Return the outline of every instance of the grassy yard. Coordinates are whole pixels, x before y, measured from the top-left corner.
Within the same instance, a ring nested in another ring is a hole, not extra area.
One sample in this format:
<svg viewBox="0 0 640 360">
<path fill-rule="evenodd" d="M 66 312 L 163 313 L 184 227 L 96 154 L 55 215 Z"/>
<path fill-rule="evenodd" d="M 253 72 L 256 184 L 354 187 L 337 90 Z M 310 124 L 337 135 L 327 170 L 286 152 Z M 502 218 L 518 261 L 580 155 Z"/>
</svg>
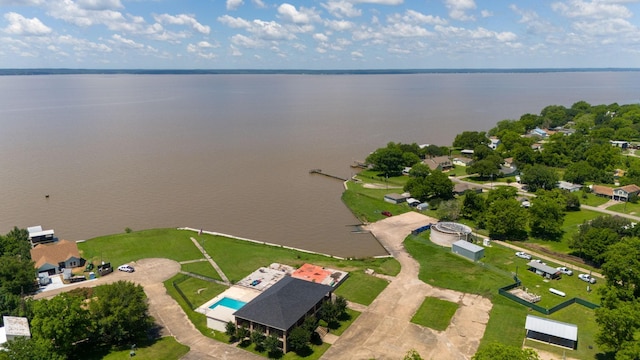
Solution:
<svg viewBox="0 0 640 360">
<path fill-rule="evenodd" d="M 578 231 L 580 225 L 587 221 L 603 215 L 605 215 L 596 211 L 586 210 L 581 210 L 579 211 L 567 212 L 565 218 L 562 229 L 564 234 L 560 241 L 552 241 L 541 239 L 537 239 L 531 238 L 522 244 L 525 248 L 527 243 L 533 243 L 541 245 L 550 249 L 556 252 L 565 253 L 571 253 L 573 250 L 569 248 L 569 241 Z"/>
<path fill-rule="evenodd" d="M 384 290 L 388 284 L 386 280 L 365 274 L 361 271 L 352 272 L 347 280 L 335 291 L 336 295 L 342 296 L 348 300 L 363 305 L 370 305 L 380 292 Z"/>
<path fill-rule="evenodd" d="M 627 214 L 636 215 L 640 214 L 640 203 L 624 202 L 625 203 L 620 203 L 609 207 L 606 209 L 613 211 Z"/>
<path fill-rule="evenodd" d="M 192 273 L 205 276 L 214 279 L 218 280 L 222 280 L 218 273 L 208 261 L 201 261 L 199 262 L 189 263 L 181 265 L 181 270 Z"/>
<path fill-rule="evenodd" d="M 585 193 L 579 192 L 579 197 L 581 205 L 582 204 L 596 207 L 600 205 L 604 204 L 609 201 L 609 199 L 605 197 L 595 195 L 590 193 L 586 193 L 586 197 L 583 197 Z"/>
<path fill-rule="evenodd" d="M 526 260 L 515 257 L 512 250 L 495 244 L 491 247 L 485 249 L 485 257 L 482 264 L 472 262 L 451 253 L 449 249 L 438 246 L 428 241 L 428 232 L 417 236 L 409 236 L 404 243 L 407 250 L 421 265 L 419 278 L 426 283 L 467 293 L 479 294 L 491 299 L 493 306 L 481 346 L 495 342 L 521 347 L 524 337 L 524 324 L 526 315 L 530 313 L 537 316 L 546 317 L 498 294 L 497 289 L 513 282 L 513 276 L 516 272 L 524 286 L 531 292 L 542 296 L 538 305 L 549 308 L 572 297 L 576 296 L 595 303 L 599 303 L 597 291 L 586 292 L 586 284 L 576 277 L 563 276 L 561 280 L 546 281 L 540 276 L 527 270 Z M 579 331 L 579 342 L 593 346 L 593 335 L 597 329 L 593 311 L 579 305 L 574 304 L 548 317 L 576 324 L 581 329 L 587 329 L 584 334 Z M 551 287 L 566 292 L 567 298 L 561 298 L 548 292 Z M 599 351 L 596 347 L 590 348 L 588 356 L 579 358 L 592 359 Z M 548 350 L 562 356 L 562 349 L 553 347 Z M 601 285 L 597 284 L 592 286 L 593 291 Z M 549 266 L 559 266 L 549 262 Z M 578 318 L 575 313 L 582 313 Z"/>
<path fill-rule="evenodd" d="M 189 352 L 189 347 L 178 343 L 175 338 L 171 336 L 161 338 L 148 346 L 141 346 L 136 348 L 135 353 L 135 358 L 141 360 L 177 360 Z M 130 350 L 123 350 L 121 351 L 115 351 L 102 358 L 104 360 L 118 360 L 131 359 Z"/>
<path fill-rule="evenodd" d="M 458 308 L 458 304 L 448 301 L 432 297 L 427 297 L 421 305 L 411 320 L 413 323 L 439 331 L 444 331 L 448 327 L 451 320 Z"/>
<path fill-rule="evenodd" d="M 195 260 L 203 257 L 199 251 L 190 239 L 196 233 L 172 229 L 154 229 L 99 237 L 77 244 L 84 258 L 98 265 L 101 261 L 110 262 L 115 266 L 144 258 L 166 258 L 178 261 Z"/>
</svg>

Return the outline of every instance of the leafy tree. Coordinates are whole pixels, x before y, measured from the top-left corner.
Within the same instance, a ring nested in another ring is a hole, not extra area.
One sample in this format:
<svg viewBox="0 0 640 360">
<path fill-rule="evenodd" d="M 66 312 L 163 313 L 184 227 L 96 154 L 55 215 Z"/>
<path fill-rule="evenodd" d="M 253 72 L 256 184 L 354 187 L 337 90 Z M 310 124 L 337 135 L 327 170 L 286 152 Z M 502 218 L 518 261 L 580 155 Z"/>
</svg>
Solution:
<svg viewBox="0 0 640 360">
<path fill-rule="evenodd" d="M 577 250 L 580 256 L 595 263 L 597 265 L 604 264 L 606 252 L 610 245 L 617 243 L 621 239 L 626 236 L 636 236 L 639 229 L 630 225 L 631 221 L 627 219 L 616 216 L 601 216 L 584 223 L 579 227 L 578 231 L 571 239 L 568 244 L 571 249 Z"/>
<path fill-rule="evenodd" d="M 0 255 L 16 256 L 22 259 L 27 260 L 31 260 L 30 252 L 31 248 L 30 244 L 28 240 L 28 231 L 25 229 L 21 229 L 15 226 L 12 230 L 3 237 L 0 237 Z"/>
<path fill-rule="evenodd" d="M 264 344 L 266 337 L 262 332 L 255 330 L 251 333 L 250 338 L 252 343 L 255 344 L 256 348 L 257 351 L 261 351 L 265 348 Z"/>
<path fill-rule="evenodd" d="M 601 270 L 607 281 L 607 286 L 615 290 L 616 297 L 621 300 L 628 301 L 632 301 L 640 298 L 640 239 L 636 237 L 629 237 L 609 246 L 605 254 L 605 260 Z"/>
<path fill-rule="evenodd" d="M 273 358 L 280 357 L 277 355 L 281 354 L 280 345 L 280 341 L 276 335 L 275 334 L 271 334 L 265 338 L 264 342 L 264 346 L 265 350 L 269 353 L 270 357 L 275 357 Z"/>
<path fill-rule="evenodd" d="M 0 293 L 8 293 L 16 295 L 28 294 L 36 290 L 35 280 L 36 274 L 33 262 L 28 258 L 23 258 L 18 255 L 5 255 L 0 257 Z"/>
<path fill-rule="evenodd" d="M 402 154 L 403 161 L 403 165 L 408 166 L 413 166 L 422 162 L 418 155 L 415 154 L 410 152 L 406 152 Z"/>
<path fill-rule="evenodd" d="M 488 134 L 491 136 L 499 136 L 502 142 L 502 137 L 505 132 L 511 132 L 517 134 L 517 135 L 524 134 L 526 130 L 524 125 L 522 122 L 514 120 L 510 120 L 502 120 L 497 123 L 496 127 L 490 130 Z"/>
<path fill-rule="evenodd" d="M 486 217 L 486 227 L 489 232 L 490 237 L 496 239 L 508 239 L 521 240 L 526 238 L 526 227 L 528 219 L 527 212 L 515 198 L 510 199 L 499 199 L 494 201 L 489 205 Z"/>
<path fill-rule="evenodd" d="M 330 301 L 325 301 L 327 302 L 323 302 L 319 311 L 319 315 L 320 319 L 324 320 L 329 324 L 337 322 L 340 315 L 339 310 L 335 303 Z"/>
<path fill-rule="evenodd" d="M 74 348 L 74 343 L 84 340 L 88 337 L 91 323 L 89 312 L 83 305 L 83 298 L 79 296 L 67 293 L 63 293 L 49 300 L 42 300 L 38 301 L 33 304 L 33 317 L 31 320 L 31 331 L 34 339 L 46 340 L 50 342 L 51 346 L 56 354 L 63 357 L 68 357 L 72 355 Z"/>
<path fill-rule="evenodd" d="M 551 128 L 564 125 L 571 119 L 567 113 L 567 109 L 563 106 L 559 105 L 551 105 L 544 108 L 541 112 L 541 116 L 543 120 L 543 125 L 546 127 Z"/>
<path fill-rule="evenodd" d="M 302 327 L 295 327 L 290 333 L 288 337 L 288 341 L 291 348 L 294 352 L 299 353 L 304 352 L 308 350 L 309 344 L 311 337 L 311 333 L 307 330 Z"/>
<path fill-rule="evenodd" d="M 345 298 L 341 296 L 336 296 L 335 301 L 334 303 L 337 308 L 337 311 L 339 315 L 340 316 L 346 313 L 348 305 L 346 298 Z"/>
<path fill-rule="evenodd" d="M 498 186 L 488 192 L 487 199 L 487 203 L 490 204 L 497 200 L 501 200 L 514 199 L 517 194 L 517 188 L 510 186 Z"/>
<path fill-rule="evenodd" d="M 472 358 L 472 360 L 540 360 L 539 355 L 532 349 L 521 349 L 513 346 L 505 345 L 498 343 L 493 343 L 481 348 Z"/>
<path fill-rule="evenodd" d="M 40 339 L 19 337 L 4 344 L 6 351 L 6 357 L 2 357 L 3 351 L 0 351 L 0 359 L 15 360 L 29 359 L 30 360 L 64 360 L 68 357 L 59 354 L 55 352 L 51 342 L 44 339 Z"/>
<path fill-rule="evenodd" d="M 236 334 L 237 330 L 235 323 L 231 321 L 228 321 L 225 326 L 225 333 L 230 339 L 233 342 L 235 339 Z"/>
<path fill-rule="evenodd" d="M 485 211 L 486 207 L 486 202 L 485 198 L 481 195 L 474 191 L 466 191 L 464 195 L 465 196 L 462 207 L 461 212 L 462 216 L 468 219 L 473 219 L 478 217 Z"/>
<path fill-rule="evenodd" d="M 411 177 L 420 178 L 425 178 L 429 175 L 431 171 L 428 165 L 427 165 L 423 163 L 418 163 L 413 166 L 409 172 L 409 176 Z"/>
<path fill-rule="evenodd" d="M 535 151 L 529 146 L 518 146 L 513 149 L 511 153 L 515 163 L 518 168 L 522 168 L 526 165 L 533 165 L 536 161 L 540 154 Z"/>
<path fill-rule="evenodd" d="M 453 144 L 454 147 L 468 149 L 475 149 L 479 145 L 487 145 L 489 142 L 485 132 L 469 131 L 464 131 L 463 133 L 456 135 Z"/>
<path fill-rule="evenodd" d="M 437 210 L 437 214 L 439 219 L 445 221 L 452 221 L 456 220 L 460 217 L 462 208 L 461 204 L 456 198 L 451 200 L 445 201 L 441 203 Z"/>
<path fill-rule="evenodd" d="M 314 316 L 308 316 L 310 317 L 306 317 L 302 325 L 302 327 L 311 333 L 314 333 L 318 325 L 318 320 L 319 319 Z"/>
<path fill-rule="evenodd" d="M 579 184 L 583 184 L 588 181 L 594 181 L 594 174 L 598 171 L 588 162 L 583 160 L 571 164 L 567 167 L 563 176 L 565 180 L 570 182 Z"/>
<path fill-rule="evenodd" d="M 476 161 L 466 168 L 465 170 L 467 174 L 478 174 L 482 178 L 486 179 L 491 177 L 496 178 L 499 173 L 499 169 L 494 162 L 489 159 L 481 159 L 483 160 Z"/>
<path fill-rule="evenodd" d="M 420 355 L 415 349 L 412 349 L 408 351 L 404 357 L 403 360 L 423 360 L 423 359 Z"/>
<path fill-rule="evenodd" d="M 153 319 L 149 316 L 147 298 L 141 286 L 128 281 L 119 281 L 112 284 L 98 287 L 94 291 L 96 298 L 89 303 L 89 307 L 94 324 L 95 331 L 94 335 L 102 342 L 109 345 L 122 345 L 140 338 L 144 338 L 153 325 Z"/>
<path fill-rule="evenodd" d="M 410 192 L 412 196 L 423 201 L 435 197 L 445 199 L 449 199 L 453 197 L 453 184 L 447 175 L 438 170 L 434 170 L 429 176 L 422 178 L 412 178 L 408 180 L 404 188 L 404 191 Z"/>
<path fill-rule="evenodd" d="M 520 117 L 519 121 L 524 127 L 526 131 L 532 130 L 533 129 L 541 125 L 543 120 L 540 116 L 533 114 L 525 114 Z"/>
<path fill-rule="evenodd" d="M 237 339 L 241 342 L 242 342 L 246 341 L 244 340 L 250 337 L 250 332 L 248 328 L 242 326 L 238 326 L 236 330 L 236 335 Z"/>
<path fill-rule="evenodd" d="M 565 214 L 563 211 L 566 206 L 550 196 L 541 195 L 538 196 L 532 199 L 531 207 L 529 209 L 529 223 L 532 235 L 539 238 L 545 238 L 553 240 L 558 240 L 562 237 L 563 233 L 562 229 L 564 221 Z"/>
<path fill-rule="evenodd" d="M 594 168 L 599 169 L 609 169 L 613 168 L 615 164 L 619 161 L 620 156 L 620 152 L 619 148 L 614 147 L 608 144 L 595 144 L 588 149 L 585 154 L 586 159 Z"/>
<path fill-rule="evenodd" d="M 543 165 L 538 165 L 536 164 L 526 169 L 522 177 L 522 182 L 527 184 L 529 191 L 535 192 L 539 189 L 551 190 L 556 187 L 559 178 L 558 174 L 554 170 Z"/>
<path fill-rule="evenodd" d="M 403 153 L 401 149 L 397 147 L 391 142 L 387 147 L 378 149 L 371 154 L 366 158 L 366 162 L 372 164 L 374 170 L 382 172 L 386 176 L 396 176 L 400 175 L 404 166 L 404 162 Z"/>
<path fill-rule="evenodd" d="M 430 145 L 421 150 L 421 154 L 423 157 L 428 156 L 441 156 L 449 154 L 449 148 L 447 147 L 442 147 L 435 145 Z"/>
<path fill-rule="evenodd" d="M 636 342 L 634 335 L 640 328 L 640 306 L 637 302 L 618 302 L 615 307 L 603 307 L 596 309 L 596 321 L 599 326 L 599 331 L 596 337 L 596 342 L 606 349 L 616 352 L 622 349 L 627 344 Z"/>
</svg>

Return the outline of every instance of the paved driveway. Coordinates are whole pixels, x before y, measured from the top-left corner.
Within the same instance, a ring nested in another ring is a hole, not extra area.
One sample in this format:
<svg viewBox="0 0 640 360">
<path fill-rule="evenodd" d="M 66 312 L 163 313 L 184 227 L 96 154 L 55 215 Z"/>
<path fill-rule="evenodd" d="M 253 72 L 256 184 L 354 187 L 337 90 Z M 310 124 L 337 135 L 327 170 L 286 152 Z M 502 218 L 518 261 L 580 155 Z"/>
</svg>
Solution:
<svg viewBox="0 0 640 360">
<path fill-rule="evenodd" d="M 368 228 L 391 254 L 401 263 L 401 271 L 389 285 L 331 347 L 322 358 L 327 360 L 340 359 L 400 359 L 411 349 L 417 350 L 423 359 L 469 359 L 475 352 L 483 335 L 492 305 L 488 299 L 475 295 L 437 288 L 426 284 L 418 279 L 419 265 L 405 250 L 402 243 L 413 229 L 438 220 L 413 212 L 391 217 L 369 225 Z M 460 307 L 454 316 L 450 325 L 443 333 L 410 323 L 410 319 L 427 296 L 439 298 L 458 303 Z"/>
</svg>

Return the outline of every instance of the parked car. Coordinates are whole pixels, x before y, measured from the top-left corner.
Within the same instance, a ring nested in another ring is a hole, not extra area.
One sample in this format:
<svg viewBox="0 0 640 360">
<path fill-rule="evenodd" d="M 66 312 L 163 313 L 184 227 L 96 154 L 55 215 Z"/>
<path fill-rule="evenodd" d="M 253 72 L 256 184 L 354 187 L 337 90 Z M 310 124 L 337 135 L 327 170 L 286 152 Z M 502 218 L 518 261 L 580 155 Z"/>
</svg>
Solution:
<svg viewBox="0 0 640 360">
<path fill-rule="evenodd" d="M 532 256 L 524 252 L 520 251 L 515 253 L 516 256 L 524 259 L 531 260 Z"/>
<path fill-rule="evenodd" d="M 392 215 L 392 213 L 388 211 L 383 211 L 381 214 L 387 217 L 391 217 Z"/>
<path fill-rule="evenodd" d="M 564 274 L 569 275 L 567 276 L 572 276 L 573 274 L 572 270 L 567 268 L 568 267 L 557 267 L 557 271 L 558 270 Z"/>
<path fill-rule="evenodd" d="M 596 283 L 596 279 L 590 275 L 588 274 L 580 274 L 578 275 L 579 279 L 580 279 L 591 284 L 595 284 Z"/>
<path fill-rule="evenodd" d="M 125 272 L 129 272 L 131 273 L 135 271 L 134 267 L 131 266 L 127 264 L 126 264 L 118 267 L 118 270 L 121 271 Z"/>
<path fill-rule="evenodd" d="M 542 261 L 543 260 L 537 259 L 533 259 L 535 260 L 531 260 L 533 261 L 543 265 L 545 265 L 547 264 Z"/>
</svg>

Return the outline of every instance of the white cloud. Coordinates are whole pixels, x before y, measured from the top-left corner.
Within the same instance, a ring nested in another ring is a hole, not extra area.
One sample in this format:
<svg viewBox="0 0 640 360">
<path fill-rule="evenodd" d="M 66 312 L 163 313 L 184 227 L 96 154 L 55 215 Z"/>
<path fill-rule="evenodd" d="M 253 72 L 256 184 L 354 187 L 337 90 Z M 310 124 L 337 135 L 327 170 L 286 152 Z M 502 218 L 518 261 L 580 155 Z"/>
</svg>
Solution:
<svg viewBox="0 0 640 360">
<path fill-rule="evenodd" d="M 387 19 L 388 23 L 399 24 L 405 23 L 412 24 L 418 24 L 441 25 L 446 25 L 447 21 L 437 16 L 430 15 L 426 15 L 416 11 L 412 10 L 407 10 L 404 15 L 398 14 L 397 13 L 389 16 Z"/>
<path fill-rule="evenodd" d="M 228 26 L 232 28 L 249 28 L 252 24 L 248 21 L 239 17 L 234 18 L 228 15 L 223 15 L 225 16 L 218 17 L 218 19 L 217 20 L 223 24 Z"/>
<path fill-rule="evenodd" d="M 252 3 L 258 7 L 261 8 L 266 8 L 266 4 L 261 0 L 252 0 Z"/>
<path fill-rule="evenodd" d="M 488 10 L 481 10 L 481 16 L 484 18 L 492 17 L 494 15 L 493 12 L 492 12 Z"/>
<path fill-rule="evenodd" d="M 134 40 L 125 38 L 118 34 L 114 34 L 111 38 L 110 43 L 114 45 L 123 46 L 134 49 L 143 49 L 145 46 L 142 44 L 135 42 Z"/>
<path fill-rule="evenodd" d="M 317 33 L 313 35 L 313 39 L 317 41 L 324 42 L 330 41 L 329 40 L 329 39 L 325 34 L 319 33 Z"/>
<path fill-rule="evenodd" d="M 15 6 L 35 6 L 39 5 L 44 4 L 44 0 L 0 0 L 0 5 Z"/>
<path fill-rule="evenodd" d="M 352 2 L 359 3 L 373 4 L 382 5 L 399 5 L 403 4 L 404 0 L 351 0 Z"/>
<path fill-rule="evenodd" d="M 199 42 L 198 42 L 197 46 L 201 48 L 210 48 L 217 47 L 206 41 L 201 41 Z"/>
<path fill-rule="evenodd" d="M 206 25 L 203 25 L 196 20 L 194 16 L 185 14 L 174 15 L 164 14 L 156 15 L 155 14 L 154 19 L 161 24 L 182 25 L 191 27 L 196 31 L 203 34 L 210 34 L 210 27 Z"/>
<path fill-rule="evenodd" d="M 518 22 L 526 25 L 526 29 L 528 33 L 535 34 L 557 32 L 561 30 L 550 23 L 546 20 L 540 18 L 536 12 L 532 10 L 525 10 L 518 8 L 514 3 L 508 7 L 522 18 Z"/>
<path fill-rule="evenodd" d="M 327 20 L 324 22 L 324 26 L 334 31 L 347 31 L 353 29 L 356 25 L 352 22 L 344 20 Z"/>
<path fill-rule="evenodd" d="M 4 18 L 9 22 L 8 27 L 4 28 L 4 32 L 15 35 L 38 36 L 46 35 L 51 33 L 52 29 L 44 24 L 37 18 L 26 18 L 20 14 L 13 12 L 9 12 L 4 15 Z"/>
<path fill-rule="evenodd" d="M 327 3 L 323 3 L 322 6 L 332 15 L 339 18 L 346 17 L 357 17 L 362 14 L 361 10 L 354 7 L 353 3 L 345 0 L 340 0 L 336 1 L 328 1 Z"/>
<path fill-rule="evenodd" d="M 470 20 L 474 20 L 474 16 L 467 15 L 467 11 L 473 10 L 477 7 L 474 0 L 446 0 L 445 4 L 449 11 L 449 16 L 456 20 L 465 21 Z"/>
<path fill-rule="evenodd" d="M 226 3 L 226 9 L 229 10 L 236 10 L 245 3 L 244 2 L 243 0 L 227 0 Z"/>
<path fill-rule="evenodd" d="M 231 56 L 238 57 L 243 55 L 243 53 L 236 47 L 232 45 L 231 44 L 230 49 Z"/>
<path fill-rule="evenodd" d="M 80 8 L 90 10 L 101 10 L 116 9 L 120 9 L 124 7 L 119 0 L 78 0 L 77 3 Z"/>
<path fill-rule="evenodd" d="M 233 35 L 230 39 L 231 43 L 237 46 L 247 48 L 254 48 L 252 49 L 264 47 L 263 43 L 255 39 L 246 36 L 241 34 L 235 34 L 237 35 Z"/>
<path fill-rule="evenodd" d="M 580 32 L 592 36 L 616 36 L 626 34 L 632 35 L 637 39 L 640 35 L 637 27 L 626 20 L 617 18 L 619 19 L 606 19 L 591 21 L 580 21 L 573 24 L 573 27 Z"/>
<path fill-rule="evenodd" d="M 319 14 L 313 9 L 305 8 L 301 6 L 299 11 L 293 5 L 286 3 L 282 3 L 278 8 L 278 12 L 281 18 L 285 19 L 287 21 L 297 24 L 308 24 L 312 22 L 316 22 L 321 20 Z"/>
<path fill-rule="evenodd" d="M 595 19 L 618 18 L 630 18 L 632 15 L 631 11 L 625 6 L 610 2 L 594 0 L 589 2 L 581 0 L 571 0 L 565 3 L 556 2 L 551 5 L 551 8 L 562 15 L 571 18 L 588 18 Z"/>
<path fill-rule="evenodd" d="M 362 58 L 363 56 L 363 54 L 362 53 L 357 51 L 353 51 L 352 53 L 351 51 L 351 56 L 355 58 Z"/>
</svg>

